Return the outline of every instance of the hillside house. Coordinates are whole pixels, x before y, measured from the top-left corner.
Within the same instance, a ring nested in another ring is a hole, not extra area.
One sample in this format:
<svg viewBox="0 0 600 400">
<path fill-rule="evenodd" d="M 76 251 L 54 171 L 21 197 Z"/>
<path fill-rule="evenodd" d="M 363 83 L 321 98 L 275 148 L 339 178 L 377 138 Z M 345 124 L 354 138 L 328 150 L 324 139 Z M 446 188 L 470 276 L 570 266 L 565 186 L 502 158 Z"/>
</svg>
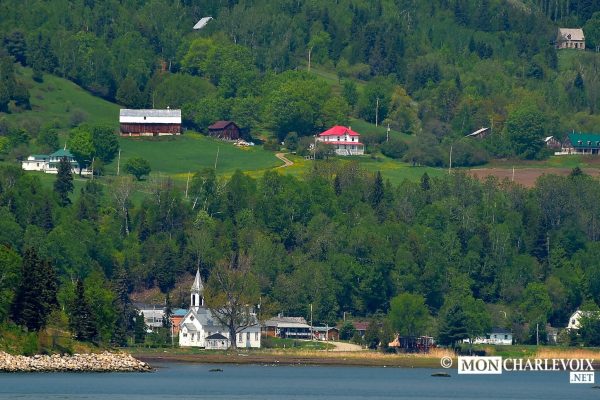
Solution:
<svg viewBox="0 0 600 400">
<path fill-rule="evenodd" d="M 204 287 L 198 270 L 195 279 L 191 289 L 191 295 L 190 308 L 179 324 L 179 346 L 184 347 L 219 348 L 228 348 L 231 344 L 231 339 L 227 327 L 222 325 L 213 315 L 211 311 L 204 306 L 204 299 L 203 295 Z M 243 329 L 232 339 L 236 341 L 237 348 L 261 348 L 261 343 L 260 326 L 256 319 L 256 323 Z M 221 336 L 214 336 L 218 334 Z"/>
<path fill-rule="evenodd" d="M 600 134 L 590 133 L 570 133 L 564 141 L 563 141 L 560 152 L 556 152 L 555 155 L 582 154 L 594 155 L 599 154 L 600 148 Z"/>
<path fill-rule="evenodd" d="M 208 127 L 208 132 L 210 136 L 223 140 L 229 140 L 231 141 L 240 139 L 240 129 L 235 122 L 231 121 L 218 121 Z"/>
<path fill-rule="evenodd" d="M 558 33 L 556 44 L 557 49 L 572 49 L 585 50 L 585 38 L 583 30 L 580 28 L 573 29 L 569 28 L 559 28 Z"/>
<path fill-rule="evenodd" d="M 318 141 L 333 146 L 337 155 L 364 155 L 364 144 L 360 142 L 360 134 L 352 130 L 351 127 L 335 126 L 319 134 L 316 139 Z"/>
<path fill-rule="evenodd" d="M 180 135 L 182 119 L 180 109 L 121 109 L 119 118 L 120 126 L 120 132 L 122 136 L 153 136 L 176 135 Z"/>
<path fill-rule="evenodd" d="M 71 172 L 74 174 L 79 174 L 79 165 L 70 151 L 66 149 L 61 149 L 49 155 L 29 155 L 26 160 L 22 161 L 22 169 L 28 171 L 39 171 L 51 174 L 57 174 L 59 164 L 62 158 L 66 158 L 70 163 L 72 167 Z M 92 169 L 84 168 L 81 172 L 82 175 L 87 176 L 92 175 Z"/>
<path fill-rule="evenodd" d="M 139 312 L 143 314 L 144 320 L 145 325 L 150 328 L 159 328 L 163 326 L 163 319 L 165 315 L 165 308 L 161 305 L 151 305 L 138 303 L 133 305 Z"/>
<path fill-rule="evenodd" d="M 361 338 L 365 339 L 364 338 L 369 325 L 369 322 L 361 321 L 352 321 L 352 324 L 355 330 Z"/>
<path fill-rule="evenodd" d="M 581 322 L 582 318 L 600 318 L 600 312 L 594 311 L 586 311 L 576 310 L 571 316 L 568 323 L 567 328 L 569 330 L 577 330 L 581 328 Z"/>
<path fill-rule="evenodd" d="M 262 333 L 267 336 L 272 337 L 286 338 L 303 339 L 311 339 L 311 328 L 303 317 L 288 317 L 278 316 L 265 321 L 262 328 Z"/>
</svg>

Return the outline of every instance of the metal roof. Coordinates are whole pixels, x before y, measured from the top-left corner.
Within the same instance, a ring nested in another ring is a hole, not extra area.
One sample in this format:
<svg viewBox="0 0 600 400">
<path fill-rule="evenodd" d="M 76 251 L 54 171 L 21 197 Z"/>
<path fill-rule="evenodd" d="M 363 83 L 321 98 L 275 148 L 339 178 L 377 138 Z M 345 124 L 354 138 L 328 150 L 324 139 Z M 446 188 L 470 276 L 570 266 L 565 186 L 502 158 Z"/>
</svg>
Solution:
<svg viewBox="0 0 600 400">
<path fill-rule="evenodd" d="M 203 17 L 194 25 L 193 29 L 197 30 L 201 29 L 212 19 L 214 18 L 210 17 Z"/>
<path fill-rule="evenodd" d="M 123 117 L 181 117 L 181 109 L 120 109 L 120 116 Z"/>
<path fill-rule="evenodd" d="M 568 136 L 569 141 L 570 141 L 573 148 L 600 148 L 600 134 L 590 133 L 570 133 Z"/>
<path fill-rule="evenodd" d="M 567 40 L 584 41 L 585 39 L 584 33 L 582 29 L 580 28 L 559 28 L 559 34 L 563 39 Z"/>
<path fill-rule="evenodd" d="M 68 150 L 64 149 L 61 149 L 51 154 L 50 155 L 49 157 L 73 157 L 72 153 Z"/>
<path fill-rule="evenodd" d="M 194 324 L 190 323 L 185 323 L 184 325 L 190 333 L 191 332 L 196 332 L 197 330 Z"/>
<path fill-rule="evenodd" d="M 229 339 L 220 333 L 216 333 L 206 337 L 206 340 L 216 339 L 217 340 L 227 340 Z"/>
</svg>

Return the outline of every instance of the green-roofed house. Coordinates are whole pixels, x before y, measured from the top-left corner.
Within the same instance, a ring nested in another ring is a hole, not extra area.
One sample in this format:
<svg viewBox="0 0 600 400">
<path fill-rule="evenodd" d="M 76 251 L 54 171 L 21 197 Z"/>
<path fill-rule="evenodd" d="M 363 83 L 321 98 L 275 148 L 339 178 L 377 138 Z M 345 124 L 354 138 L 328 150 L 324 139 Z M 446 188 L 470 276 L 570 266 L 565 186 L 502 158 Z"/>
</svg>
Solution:
<svg viewBox="0 0 600 400">
<path fill-rule="evenodd" d="M 28 171 L 40 171 L 51 174 L 58 174 L 58 167 L 61 159 L 66 157 L 72 166 L 72 174 L 79 174 L 79 165 L 70 151 L 66 149 L 61 149 L 49 155 L 32 155 L 22 162 L 22 169 Z M 92 171 L 86 168 L 82 170 L 82 175 L 91 175 Z"/>
<path fill-rule="evenodd" d="M 554 154 L 557 155 L 580 154 L 596 155 L 600 153 L 600 133 L 570 133 L 564 141 L 563 140 L 561 151 Z"/>
</svg>

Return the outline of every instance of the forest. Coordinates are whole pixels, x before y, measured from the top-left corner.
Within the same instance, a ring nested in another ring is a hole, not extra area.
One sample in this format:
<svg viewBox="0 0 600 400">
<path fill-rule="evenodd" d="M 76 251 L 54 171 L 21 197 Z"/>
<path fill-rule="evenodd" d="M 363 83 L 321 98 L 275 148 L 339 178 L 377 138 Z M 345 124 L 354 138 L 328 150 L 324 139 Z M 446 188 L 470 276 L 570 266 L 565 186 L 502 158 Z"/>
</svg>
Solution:
<svg viewBox="0 0 600 400">
<path fill-rule="evenodd" d="M 89 126 L 83 116 L 64 126 L 55 121 L 10 122 L 5 116 L 30 112 L 30 92 L 18 73 L 22 67 L 31 68 L 35 82 L 50 74 L 69 79 L 95 95 L 128 107 L 182 108 L 185 128 L 202 132 L 217 119 L 231 119 L 275 150 L 281 141 L 300 154 L 315 132 L 335 124 L 348 124 L 350 117 L 383 124 L 416 140 L 365 134 L 368 151 L 415 164 L 446 166 L 447 149 L 454 144 L 454 166 L 482 164 L 493 158 L 538 159 L 548 156 L 541 138 L 573 131 L 595 131 L 600 124 L 600 56 L 593 50 L 600 46 L 600 0 L 519 1 L 515 0 L 335 0 L 245 0 L 235 1 L 121 0 L 1 1 L 0 7 L 0 154 L 0 210 L 0 321 L 5 331 L 71 330 L 77 339 L 124 345 L 129 334 L 143 334 L 131 304 L 131 294 L 157 288 L 169 307 L 187 306 L 189 293 L 176 285 L 198 269 L 209 284 L 214 268 L 242 268 L 254 285 L 265 316 L 278 314 L 307 316 L 311 304 L 315 322 L 335 324 L 345 315 L 381 322 L 387 332 L 434 335 L 449 344 L 460 338 L 481 335 L 492 326 L 510 327 L 519 343 L 534 343 L 536 327 L 564 327 L 571 313 L 578 308 L 597 310 L 600 303 L 600 207 L 600 183 L 576 167 L 568 177 L 543 175 L 532 189 L 491 178 L 483 181 L 458 173 L 393 184 L 362 169 L 358 162 L 317 161 L 305 176 L 297 177 L 269 171 L 258 177 L 239 171 L 225 178 L 211 169 L 196 171 L 185 193 L 167 177 L 150 180 L 141 199 L 133 196 L 137 183 L 128 177 L 109 176 L 89 181 L 74 194 L 71 174 L 64 170 L 52 184 L 9 164 L 27 151 L 54 152 L 65 134 L 84 165 L 93 153 L 107 162 L 115 157 L 118 146 L 105 127 Z M 589 51 L 555 50 L 557 27 L 584 27 Z M 600 324 L 596 320 L 576 335 L 561 337 L 562 344 L 600 345 Z M 482 125 L 493 128 L 489 141 L 457 141 Z M 204 15 L 214 17 L 203 30 L 192 31 L 193 24 Z"/>
<path fill-rule="evenodd" d="M 548 175 L 540 178 L 533 189 L 491 178 L 483 182 L 459 173 L 435 179 L 424 174 L 420 182 L 407 181 L 397 186 L 384 182 L 379 174 L 364 173 L 356 163 L 343 164 L 333 161 L 318 164 L 304 180 L 268 171 L 257 180 L 238 171 L 229 180 L 217 179 L 211 169 L 195 173 L 188 199 L 167 180 L 157 182 L 142 203 L 136 206 L 130 198 L 132 178 L 119 177 L 107 186 L 90 180 L 72 202 L 61 202 L 62 183 L 51 189 L 41 184 L 39 178 L 10 167 L 0 168 L 0 319 L 25 325 L 34 331 L 48 324 L 64 323 L 82 315 L 76 308 L 85 305 L 84 320 L 93 322 L 94 341 L 122 343 L 124 335 L 134 329 L 129 293 L 158 286 L 171 307 L 188 306 L 189 289 L 173 290 L 180 276 L 191 276 L 198 267 L 210 286 L 210 272 L 224 265 L 245 269 L 245 278 L 255 281 L 264 316 L 279 314 L 308 316 L 311 304 L 315 322 L 335 324 L 345 312 L 346 316 L 403 321 L 403 313 L 419 312 L 419 324 L 399 325 L 397 330 L 411 329 L 411 333 L 441 335 L 449 320 L 455 321 L 457 311 L 467 316 L 461 319 L 472 336 L 494 325 L 512 329 L 520 343 L 532 341 L 531 326 L 565 327 L 571 313 L 579 307 L 594 310 L 600 301 L 600 209 L 596 200 L 600 194 L 600 182 L 575 169 L 569 177 Z M 565 338 L 566 342 L 580 343 L 581 338 Z"/>
</svg>

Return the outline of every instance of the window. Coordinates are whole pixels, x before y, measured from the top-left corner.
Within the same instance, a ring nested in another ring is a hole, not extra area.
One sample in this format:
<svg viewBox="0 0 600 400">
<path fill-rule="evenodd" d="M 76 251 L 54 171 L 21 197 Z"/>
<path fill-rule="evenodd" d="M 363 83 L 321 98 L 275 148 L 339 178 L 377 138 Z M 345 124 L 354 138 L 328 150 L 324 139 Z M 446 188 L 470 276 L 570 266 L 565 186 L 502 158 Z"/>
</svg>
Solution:
<svg viewBox="0 0 600 400">
<path fill-rule="evenodd" d="M 243 334 L 241 333 L 239 333 L 238 336 L 238 342 L 241 343 L 242 343 L 243 339 L 242 338 Z"/>
<path fill-rule="evenodd" d="M 257 341 L 259 340 L 259 332 L 255 332 L 255 336 L 254 340 Z"/>
<path fill-rule="evenodd" d="M 508 339 L 508 335 L 504 335 L 504 339 Z"/>
<path fill-rule="evenodd" d="M 193 321 L 194 320 L 194 316 L 192 316 L 194 315 L 190 316 L 190 321 Z"/>
<path fill-rule="evenodd" d="M 249 341 L 250 341 L 250 332 L 247 332 L 246 335 L 246 340 Z"/>
<path fill-rule="evenodd" d="M 183 333 L 183 337 L 187 337 L 188 336 L 187 333 Z"/>
</svg>

